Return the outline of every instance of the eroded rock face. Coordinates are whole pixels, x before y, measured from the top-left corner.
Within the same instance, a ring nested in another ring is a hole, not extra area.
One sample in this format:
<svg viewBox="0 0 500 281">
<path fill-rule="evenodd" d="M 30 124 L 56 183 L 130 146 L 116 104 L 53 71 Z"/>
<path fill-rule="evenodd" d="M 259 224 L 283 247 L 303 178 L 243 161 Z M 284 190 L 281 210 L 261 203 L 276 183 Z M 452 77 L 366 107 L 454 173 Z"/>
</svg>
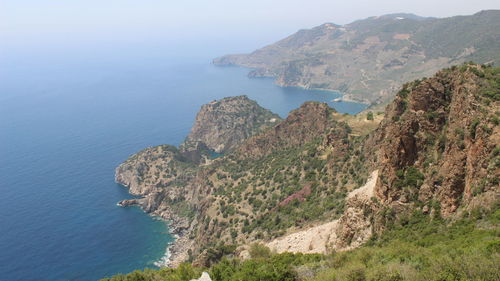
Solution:
<svg viewBox="0 0 500 281">
<path fill-rule="evenodd" d="M 336 249 L 342 250 L 356 247 L 367 241 L 373 232 L 380 233 L 384 228 L 387 222 L 416 209 L 419 204 L 423 213 L 434 214 L 438 212 L 445 217 L 453 216 L 459 210 L 470 210 L 479 206 L 486 208 L 493 206 L 500 197 L 500 186 L 498 182 L 500 175 L 499 155 L 500 131 L 495 117 L 500 109 L 499 102 L 484 96 L 484 89 L 489 82 L 482 79 L 487 68 L 476 65 L 448 69 L 440 72 L 432 78 L 407 84 L 400 92 L 393 103 L 388 106 L 385 119 L 380 126 L 365 142 L 365 152 L 375 154 L 375 165 L 380 171 L 377 176 L 373 174 L 366 185 L 350 193 L 346 200 L 346 207 L 335 231 L 336 237 Z M 497 76 L 489 79 L 498 79 L 498 74 L 493 74 Z"/>
<path fill-rule="evenodd" d="M 480 192 L 491 191 L 498 191 L 498 184 L 494 178 L 499 178 L 499 168 L 492 166 L 493 151 L 498 144 L 499 134 L 498 126 L 490 121 L 499 109 L 498 102 L 487 102 L 480 89 L 484 82 L 474 72 L 484 71 L 478 66 L 470 66 L 467 70 L 465 66 L 461 71 L 457 69 L 440 71 L 435 77 L 407 85 L 402 89 L 392 104 L 388 107 L 386 117 L 374 137 L 378 139 L 378 153 L 382 177 L 376 188 L 377 197 L 386 205 L 408 204 L 417 200 L 428 202 L 435 200 L 440 203 L 442 215 L 448 216 L 457 210 L 460 205 L 467 205 L 476 189 L 481 188 Z"/>
<path fill-rule="evenodd" d="M 334 249 L 341 250 L 346 250 L 358 247 L 367 241 L 371 236 L 373 232 L 372 218 L 377 207 L 371 199 L 375 196 L 374 191 L 376 184 L 379 179 L 379 171 L 375 170 L 371 174 L 366 183 L 361 187 L 351 192 L 346 199 L 346 207 L 342 216 L 338 221 L 338 227 L 335 229 L 336 239 L 332 245 Z"/>
<path fill-rule="evenodd" d="M 357 247 L 366 242 L 372 236 L 372 227 L 371 218 L 369 214 L 373 214 L 372 208 L 374 204 L 371 200 L 374 195 L 375 184 L 378 179 L 378 171 L 374 170 L 371 174 L 366 183 L 361 187 L 349 193 L 346 199 L 346 203 L 347 207 L 340 219 L 315 226 L 284 236 L 271 241 L 266 244 L 270 249 L 278 253 L 287 252 L 314 253 L 320 253 L 325 254 L 333 250 L 339 251 L 346 250 Z"/>
<path fill-rule="evenodd" d="M 203 105 L 197 115 L 192 129 L 185 142 L 188 147 L 190 142 L 202 142 L 210 149 L 218 153 L 225 153 L 233 149 L 250 137 L 266 129 L 279 123 L 281 119 L 278 115 L 274 114 L 270 111 L 261 107 L 254 101 L 245 96 L 238 96 L 236 97 L 229 97 Z"/>
<path fill-rule="evenodd" d="M 140 195 L 144 196 L 163 189 L 177 182 L 186 180 L 194 175 L 194 171 L 195 165 L 188 161 L 179 151 L 176 147 L 168 145 L 159 146 L 147 148 L 133 155 L 118 167 L 115 172 L 115 181 L 129 188 L 129 192 L 134 195 Z"/>
<path fill-rule="evenodd" d="M 336 123 L 332 118 L 333 109 L 329 107 L 326 103 L 312 102 L 306 102 L 300 108 L 290 112 L 289 116 L 282 122 L 266 132 L 257 136 L 251 138 L 238 148 L 237 152 L 246 157 L 258 158 L 268 154 L 277 149 L 283 149 L 304 144 L 311 141 L 316 138 L 324 136 L 330 128 L 334 127 Z"/>
</svg>

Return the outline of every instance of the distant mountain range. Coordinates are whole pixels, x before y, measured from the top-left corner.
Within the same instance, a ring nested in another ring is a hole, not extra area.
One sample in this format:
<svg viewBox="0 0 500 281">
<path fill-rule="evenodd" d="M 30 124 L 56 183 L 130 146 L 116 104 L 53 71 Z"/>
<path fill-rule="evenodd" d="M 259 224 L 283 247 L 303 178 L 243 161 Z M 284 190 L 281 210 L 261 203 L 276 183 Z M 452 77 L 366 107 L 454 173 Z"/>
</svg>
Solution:
<svg viewBox="0 0 500 281">
<path fill-rule="evenodd" d="M 311 29 L 301 30 L 290 36 L 275 43 L 248 54 L 227 55 L 213 60 L 215 65 L 238 65 L 255 69 L 248 74 L 252 77 L 275 77 L 277 85 L 336 90 L 344 93 L 344 99 L 376 104 L 386 104 L 403 82 L 431 76 L 441 68 L 469 61 L 498 64 L 500 60 L 500 10 L 487 10 L 468 16 L 458 16 L 446 18 L 436 18 L 422 17 L 411 14 L 392 14 L 359 20 L 343 26 L 331 23 L 327 23 Z"/>
</svg>

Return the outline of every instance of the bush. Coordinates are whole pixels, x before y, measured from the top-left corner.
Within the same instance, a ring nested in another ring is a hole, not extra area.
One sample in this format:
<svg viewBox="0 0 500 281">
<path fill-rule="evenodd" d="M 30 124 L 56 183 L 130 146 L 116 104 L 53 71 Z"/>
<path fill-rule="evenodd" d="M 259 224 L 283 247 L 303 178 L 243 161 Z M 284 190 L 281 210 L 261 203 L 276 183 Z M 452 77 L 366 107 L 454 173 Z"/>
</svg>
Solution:
<svg viewBox="0 0 500 281">
<path fill-rule="evenodd" d="M 366 119 L 369 120 L 374 120 L 374 116 L 372 111 L 369 111 L 367 114 L 367 115 Z"/>
<path fill-rule="evenodd" d="M 262 244 L 256 243 L 255 243 L 251 245 L 249 251 L 251 257 L 254 258 L 268 258 L 271 256 L 271 252 L 270 249 Z"/>
</svg>

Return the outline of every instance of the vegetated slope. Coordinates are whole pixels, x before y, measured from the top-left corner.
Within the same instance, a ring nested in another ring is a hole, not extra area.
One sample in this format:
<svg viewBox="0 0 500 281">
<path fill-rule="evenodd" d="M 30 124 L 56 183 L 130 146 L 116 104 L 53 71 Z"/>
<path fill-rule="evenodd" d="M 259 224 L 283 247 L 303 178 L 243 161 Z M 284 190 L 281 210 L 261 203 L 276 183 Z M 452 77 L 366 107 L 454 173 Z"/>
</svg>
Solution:
<svg viewBox="0 0 500 281">
<path fill-rule="evenodd" d="M 280 117 L 261 107 L 254 101 L 245 96 L 226 98 L 216 101 L 202 107 L 196 119 L 191 133 L 179 148 L 169 145 L 163 145 L 147 148 L 130 157 L 116 169 L 115 181 L 129 188 L 131 194 L 143 196 L 139 199 L 124 200 L 118 203 L 122 206 L 138 205 L 148 212 L 170 221 L 170 228 L 172 232 L 179 235 L 178 241 L 185 241 L 181 243 L 175 243 L 182 248 L 177 251 L 175 245 L 170 251 L 181 260 L 185 259 L 187 252 L 184 244 L 188 243 L 186 234 L 196 225 L 197 211 L 197 204 L 204 199 L 204 188 L 191 188 L 189 184 L 194 184 L 203 179 L 204 172 L 199 169 L 212 162 L 213 151 L 222 152 L 229 151 L 252 135 L 265 131 L 270 127 L 281 121 Z"/>
<path fill-rule="evenodd" d="M 274 76 L 278 85 L 339 90 L 347 94 L 343 98 L 370 103 L 387 103 L 403 82 L 432 75 L 441 68 L 471 60 L 482 63 L 487 62 L 500 62 L 500 11 L 490 10 L 480 12 L 470 16 L 459 16 L 441 19 L 431 18 L 424 18 L 409 14 L 394 14 L 364 19 L 342 26 L 329 23 L 307 30 L 302 30 L 278 42 L 248 54 L 223 56 L 214 60 L 215 65 L 238 65 L 255 68 L 249 76 Z"/>
<path fill-rule="evenodd" d="M 330 270 L 342 280 L 351 280 L 349 274 L 367 276 L 371 274 L 393 274 L 385 261 L 400 261 L 402 268 L 395 266 L 398 275 L 423 279 L 435 271 L 446 274 L 446 267 L 457 270 L 455 258 L 477 256 L 482 262 L 498 256 L 498 237 L 493 236 L 498 230 L 497 214 L 483 223 L 475 219 L 498 209 L 500 162 L 499 132 L 500 98 L 500 68 L 476 65 L 463 65 L 439 71 L 434 77 L 405 84 L 387 110 L 384 119 L 374 131 L 361 134 L 359 117 L 342 116 L 322 103 L 306 103 L 276 126 L 247 140 L 232 152 L 203 166 L 197 166 L 196 175 L 185 179 L 172 194 L 170 187 L 158 186 L 144 198 L 133 202 L 156 214 L 172 213 L 183 219 L 181 244 L 176 243 L 177 262 L 185 258 L 200 266 L 211 266 L 228 254 L 244 256 L 247 250 L 252 256 L 252 248 L 236 246 L 270 241 L 288 234 L 338 219 L 332 249 L 351 249 L 367 242 L 377 246 L 344 254 L 335 254 L 331 257 L 291 255 L 287 254 L 243 262 L 233 259 L 211 268 L 217 280 L 240 280 L 250 267 L 270 275 L 269 280 L 304 280 L 321 277 L 320 272 Z M 456 257 L 440 260 L 435 267 L 421 254 L 416 262 L 402 252 L 397 252 L 398 246 L 408 249 L 415 247 L 438 258 L 444 258 L 454 247 L 445 240 L 462 241 L 467 239 L 467 231 L 479 238 L 469 245 L 475 253 L 455 252 Z M 365 182 L 370 172 L 374 177 L 373 193 L 357 191 Z M 318 261 L 317 267 L 300 279 L 300 265 Z M 278 266 L 291 279 L 278 279 L 277 271 L 270 272 L 269 264 Z M 483 268 L 488 280 L 497 271 Z M 447 236 L 446 231 L 452 231 L 456 225 L 459 230 L 456 236 Z M 471 262 L 469 271 L 482 264 Z M 458 221 L 470 214 L 463 226 Z M 350 123 L 357 126 L 356 134 L 351 129 Z M 141 169 L 137 162 L 131 169 Z M 196 270 L 185 266 L 182 270 Z M 285 266 L 282 259 L 290 262 Z M 485 210 L 478 213 L 479 206 Z"/>
<path fill-rule="evenodd" d="M 363 137 L 349 135 L 350 129 L 347 124 L 335 121 L 335 112 L 325 104 L 309 102 L 294 111 L 283 121 L 272 129 L 260 135 L 251 138 L 239 147 L 239 149 L 212 164 L 209 173 L 203 176 L 204 181 L 196 183 L 207 187 L 206 203 L 200 208 L 198 228 L 192 233 L 192 238 L 199 243 L 193 251 L 194 256 L 199 250 L 202 254 L 197 259 L 198 264 L 207 264 L 211 263 L 210 251 L 222 242 L 226 244 L 247 244 L 253 241 L 278 237 L 291 228 L 305 226 L 317 221 L 335 218 L 342 212 L 343 202 L 346 192 L 362 184 L 367 175 L 367 171 L 363 164 L 363 157 L 360 144 Z M 346 176 L 350 173 L 356 177 Z"/>
<path fill-rule="evenodd" d="M 158 270 L 147 269 L 124 275 L 117 275 L 105 280 L 122 281 L 148 280 L 163 281 L 187 281 L 199 277 L 202 271 L 208 271 L 213 281 L 263 280 L 270 281 L 295 280 L 307 281 L 388 280 L 436 281 L 447 280 L 499 280 L 500 270 L 498 227 L 500 220 L 500 205 L 493 212 L 478 208 L 467 214 L 460 220 L 450 223 L 437 215 L 432 217 L 417 211 L 406 219 L 392 223 L 381 237 L 372 240 L 362 247 L 346 252 L 334 252 L 326 255 L 293 253 L 274 254 L 262 246 L 255 244 L 250 249 L 251 258 L 244 260 L 227 256 L 208 269 L 193 266 L 186 263 L 175 269 L 165 268 Z"/>
</svg>

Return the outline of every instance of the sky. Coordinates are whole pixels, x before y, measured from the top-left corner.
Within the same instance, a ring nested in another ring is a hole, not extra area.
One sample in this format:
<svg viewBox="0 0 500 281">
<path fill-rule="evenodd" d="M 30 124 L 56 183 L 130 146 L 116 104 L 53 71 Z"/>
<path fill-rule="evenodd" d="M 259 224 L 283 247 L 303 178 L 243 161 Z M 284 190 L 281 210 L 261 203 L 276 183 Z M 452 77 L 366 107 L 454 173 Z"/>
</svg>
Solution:
<svg viewBox="0 0 500 281">
<path fill-rule="evenodd" d="M 302 28 L 310 28 L 329 21 L 338 24 L 346 24 L 358 19 L 395 12 L 408 12 L 423 16 L 444 17 L 456 15 L 468 15 L 486 9 L 500 9 L 500 0 L 423 0 L 417 1 L 395 0 L 351 0 L 347 1 L 323 0 L 184 0 L 180 1 L 166 0 L 0 0 L 0 40 L 5 44 L 18 47 L 27 46 L 42 46 L 46 44 L 87 44 L 107 42 L 150 42 L 161 41 L 181 46 L 203 42 L 210 44 L 224 42 L 237 51 L 249 51 L 278 40 Z"/>
</svg>

